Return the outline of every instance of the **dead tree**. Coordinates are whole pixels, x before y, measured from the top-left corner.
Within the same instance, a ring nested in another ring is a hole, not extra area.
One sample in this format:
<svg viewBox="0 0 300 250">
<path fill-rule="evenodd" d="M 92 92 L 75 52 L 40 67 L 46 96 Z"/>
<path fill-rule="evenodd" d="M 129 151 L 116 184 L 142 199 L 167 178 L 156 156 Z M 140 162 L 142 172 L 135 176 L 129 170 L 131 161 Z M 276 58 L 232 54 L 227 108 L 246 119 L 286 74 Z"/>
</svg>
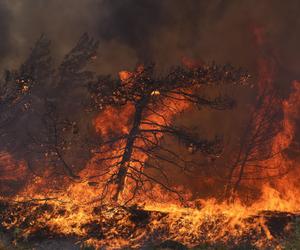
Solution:
<svg viewBox="0 0 300 250">
<path fill-rule="evenodd" d="M 34 172 L 44 172 L 44 165 L 51 166 L 47 170 L 52 169 L 54 173 L 64 174 L 73 179 L 79 179 L 75 172 L 78 171 L 78 167 L 74 167 L 66 158 L 70 148 L 71 143 L 78 149 L 87 148 L 86 140 L 87 132 L 80 122 L 80 115 L 84 114 L 84 105 L 85 87 L 95 75 L 84 68 L 93 60 L 98 46 L 98 42 L 91 38 L 87 34 L 83 34 L 77 43 L 63 59 L 61 63 L 56 68 L 51 56 L 51 42 L 43 35 L 38 39 L 27 58 L 18 70 L 10 71 L 6 71 L 0 86 L 0 125 L 2 130 L 5 135 L 2 139 L 1 145 L 1 149 L 12 153 L 15 157 L 27 161 L 30 169 Z M 71 110 L 75 112 L 68 112 Z"/>
<path fill-rule="evenodd" d="M 65 175 L 73 179 L 80 179 L 74 172 L 74 167 L 66 161 L 66 157 L 67 153 L 71 150 L 74 135 L 76 137 L 78 133 L 78 127 L 75 121 L 71 121 L 67 119 L 63 119 L 60 117 L 56 107 L 51 103 L 47 103 L 46 111 L 41 118 L 41 120 L 44 129 L 39 130 L 39 133 L 32 134 L 28 134 L 30 139 L 30 143 L 28 146 L 28 153 L 33 155 L 32 156 L 30 161 L 28 158 L 29 166 L 33 168 L 33 160 L 38 166 L 45 165 L 49 168 L 46 170 L 51 172 L 55 175 Z"/>
<path fill-rule="evenodd" d="M 190 149 L 207 154 L 221 154 L 221 143 L 218 137 L 213 142 L 202 139 L 183 128 L 177 127 L 172 124 L 172 119 L 167 118 L 165 111 L 171 112 L 176 104 L 185 103 L 199 107 L 205 107 L 222 110 L 234 107 L 234 101 L 229 97 L 205 98 L 201 93 L 202 86 L 220 85 L 228 83 L 243 84 L 247 81 L 249 75 L 228 65 L 222 66 L 213 65 L 194 68 L 179 67 L 171 69 L 166 76 L 156 76 L 153 65 L 146 67 L 138 66 L 134 72 L 122 72 L 120 79 L 113 79 L 107 76 L 100 76 L 97 82 L 90 84 L 89 89 L 91 94 L 92 106 L 98 110 L 104 110 L 109 107 L 123 107 L 127 105 L 132 105 L 133 109 L 129 132 L 113 136 L 102 143 L 102 148 L 97 152 L 101 166 L 105 166 L 103 171 L 109 174 L 104 191 L 105 196 L 109 186 L 113 184 L 116 186 L 113 196 L 113 200 L 117 201 L 124 190 L 126 178 L 131 182 L 132 198 L 148 183 L 157 183 L 172 192 L 170 187 L 143 170 L 151 168 L 155 169 L 167 180 L 167 175 L 159 164 L 164 162 L 183 169 L 188 169 L 187 162 L 179 155 L 164 146 L 161 142 L 162 136 L 169 135 L 184 143 Z M 107 155 L 107 152 L 111 152 L 116 149 L 121 153 L 114 155 Z M 148 160 L 142 160 L 144 156 Z"/>
<path fill-rule="evenodd" d="M 21 66 L 18 70 L 11 70 L 13 71 L 6 70 L 4 74 L 3 78 L 0 82 L 0 123 L 2 128 L 11 124 L 18 116 L 21 111 L 25 111 L 30 108 L 31 96 L 32 92 L 37 86 L 38 82 L 46 78 L 50 75 L 51 71 L 51 58 L 49 52 L 50 41 L 48 40 L 42 35 L 38 40 L 35 45 L 27 59 Z"/>
<path fill-rule="evenodd" d="M 278 166 L 270 166 L 264 163 L 281 152 L 273 152 L 272 147 L 273 139 L 282 130 L 282 120 L 283 116 L 282 111 L 282 102 L 274 90 L 265 89 L 258 97 L 254 106 L 251 111 L 244 129 L 239 141 L 239 144 L 237 152 L 234 157 L 235 159 L 230 168 L 225 193 L 226 193 L 226 197 L 233 198 L 240 187 L 243 180 L 254 180 L 271 178 L 277 176 L 271 176 L 265 173 L 269 170 L 278 169 Z"/>
<path fill-rule="evenodd" d="M 92 140 L 88 140 L 88 132 L 86 127 L 80 120 L 84 113 L 84 88 L 94 78 L 94 73 L 84 68 L 92 61 L 98 47 L 98 42 L 91 38 L 87 34 L 83 34 L 77 43 L 63 59 L 60 65 L 55 69 L 45 79 L 46 84 L 38 97 L 41 108 L 35 113 L 36 125 L 38 129 L 31 130 L 28 128 L 29 143 L 27 149 L 27 155 L 30 155 L 28 161 L 33 169 L 42 165 L 47 165 L 49 172 L 51 168 L 54 175 L 64 175 L 74 180 L 78 180 L 79 176 L 76 173 L 85 165 L 84 162 L 88 160 Z"/>
</svg>

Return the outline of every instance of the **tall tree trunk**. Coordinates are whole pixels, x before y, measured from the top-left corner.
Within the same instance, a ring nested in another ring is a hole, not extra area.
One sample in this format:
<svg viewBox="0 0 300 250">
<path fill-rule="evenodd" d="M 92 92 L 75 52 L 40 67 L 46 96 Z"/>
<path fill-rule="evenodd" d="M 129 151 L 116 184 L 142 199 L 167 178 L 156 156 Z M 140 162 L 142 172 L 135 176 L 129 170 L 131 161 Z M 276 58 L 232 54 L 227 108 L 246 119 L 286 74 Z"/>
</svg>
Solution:
<svg viewBox="0 0 300 250">
<path fill-rule="evenodd" d="M 129 166 L 131 159 L 135 141 L 139 131 L 142 119 L 143 112 L 148 102 L 148 96 L 144 96 L 140 101 L 136 103 L 135 107 L 135 111 L 133 125 L 128 135 L 128 137 L 126 143 L 125 150 L 122 157 L 117 175 L 116 180 L 116 185 L 117 185 L 115 193 L 113 197 L 113 200 L 118 201 L 120 197 L 120 195 L 124 189 L 125 185 L 125 180 L 128 172 Z"/>
<path fill-rule="evenodd" d="M 242 179 L 244 171 L 244 168 L 249 156 L 249 151 L 252 149 L 246 144 L 250 142 L 247 142 L 248 137 L 251 132 L 251 127 L 253 120 L 254 119 L 250 119 L 245 130 L 243 132 L 243 136 L 242 134 L 240 146 L 237 158 L 236 158 L 235 162 L 231 168 L 227 179 L 227 183 L 225 187 L 225 196 L 229 201 L 233 201 L 234 200 L 234 196 Z M 240 171 L 238 179 L 235 183 L 232 183 L 233 179 L 233 176 L 237 168 L 240 168 Z M 251 117 L 253 117 L 253 113 L 252 112 Z M 243 159 L 241 164 L 241 159 Z"/>
</svg>

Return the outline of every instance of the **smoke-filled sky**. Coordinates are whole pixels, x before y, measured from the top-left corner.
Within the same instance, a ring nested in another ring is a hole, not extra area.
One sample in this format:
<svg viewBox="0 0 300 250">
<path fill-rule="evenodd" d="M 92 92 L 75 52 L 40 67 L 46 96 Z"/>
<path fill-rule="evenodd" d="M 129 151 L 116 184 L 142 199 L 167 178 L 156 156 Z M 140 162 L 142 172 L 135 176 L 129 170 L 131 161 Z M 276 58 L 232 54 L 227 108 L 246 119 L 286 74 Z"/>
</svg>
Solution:
<svg viewBox="0 0 300 250">
<path fill-rule="evenodd" d="M 138 62 L 153 60 L 163 67 L 172 64 L 179 63 L 182 57 L 191 57 L 198 60 L 224 62 L 230 62 L 235 65 L 245 67 L 251 71 L 255 69 L 256 56 L 250 27 L 257 26 L 263 27 L 268 38 L 274 48 L 281 70 L 293 78 L 300 78 L 300 58 L 299 54 L 300 28 L 300 2 L 296 0 L 283 1 L 279 0 L 191 0 L 185 1 L 179 0 L 50 0 L 0 0 L 0 7 L 0 63 L 2 68 L 14 66 L 28 51 L 40 34 L 45 33 L 53 42 L 53 48 L 58 58 L 71 47 L 83 32 L 88 32 L 101 41 L 97 66 L 99 72 L 116 72 L 121 69 L 130 68 Z"/>
<path fill-rule="evenodd" d="M 230 63 L 237 67 L 242 67 L 248 70 L 256 80 L 258 75 L 257 62 L 260 58 L 270 59 L 275 62 L 276 69 L 275 84 L 288 92 L 291 81 L 300 78 L 300 56 L 299 52 L 300 36 L 300 1 L 295 0 L 188 0 L 53 0 L 0 0 L 0 69 L 18 67 L 40 35 L 45 33 L 52 41 L 52 50 L 55 59 L 59 61 L 67 51 L 72 48 L 82 33 L 87 32 L 100 41 L 100 45 L 97 58 L 94 67 L 98 73 L 116 73 L 121 70 L 131 70 L 137 63 L 154 61 L 162 70 L 180 62 L 183 57 L 205 62 Z M 224 129 L 225 133 L 232 130 L 232 117 L 226 114 L 220 129 L 220 123 L 215 121 L 221 118 L 210 112 L 202 115 L 200 120 L 211 125 L 208 127 L 217 130 Z M 264 40 L 263 44 L 258 44 L 254 37 L 255 29 L 260 29 Z M 240 98 L 241 93 L 237 92 L 235 97 L 244 100 L 244 96 Z M 240 117 L 242 111 L 237 111 Z M 196 116 L 192 122 L 200 117 Z"/>
</svg>

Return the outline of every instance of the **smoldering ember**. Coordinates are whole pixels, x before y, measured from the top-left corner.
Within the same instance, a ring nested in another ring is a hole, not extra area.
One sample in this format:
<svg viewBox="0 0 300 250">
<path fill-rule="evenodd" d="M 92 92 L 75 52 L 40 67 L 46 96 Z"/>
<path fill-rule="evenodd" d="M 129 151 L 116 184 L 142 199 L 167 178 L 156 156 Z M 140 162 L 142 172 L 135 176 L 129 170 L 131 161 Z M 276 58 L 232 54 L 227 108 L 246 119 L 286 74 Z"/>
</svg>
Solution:
<svg viewBox="0 0 300 250">
<path fill-rule="evenodd" d="M 24 249 L 53 250 L 98 249 L 102 250 L 135 249 L 151 250 L 174 249 L 214 250 L 263 249 L 300 249 L 300 57 L 299 53 L 300 29 L 300 1 L 222 0 L 63 0 L 1 0 L 0 5 L 0 67 L 2 72 L 0 84 L 0 250 Z"/>
</svg>

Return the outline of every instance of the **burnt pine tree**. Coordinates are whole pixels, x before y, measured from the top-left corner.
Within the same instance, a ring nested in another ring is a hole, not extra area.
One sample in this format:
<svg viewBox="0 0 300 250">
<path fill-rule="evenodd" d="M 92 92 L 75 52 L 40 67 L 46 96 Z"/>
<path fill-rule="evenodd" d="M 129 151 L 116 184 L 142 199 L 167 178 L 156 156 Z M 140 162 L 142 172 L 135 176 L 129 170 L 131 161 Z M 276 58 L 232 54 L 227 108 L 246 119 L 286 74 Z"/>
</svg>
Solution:
<svg viewBox="0 0 300 250">
<path fill-rule="evenodd" d="M 38 97 L 42 108 L 35 115 L 39 129 L 28 131 L 28 135 L 30 143 L 27 148 L 31 167 L 38 166 L 44 164 L 53 169 L 51 172 L 61 175 L 66 175 L 75 181 L 79 179 L 76 173 L 80 170 L 81 166 L 75 165 L 84 165 L 84 158 L 86 161 L 88 157 L 88 133 L 80 119 L 84 112 L 84 91 L 89 82 L 93 79 L 94 73 L 85 69 L 95 55 L 98 47 L 98 42 L 91 38 L 87 34 L 83 34 L 73 48 L 65 56 L 60 64 L 52 70 L 50 75 L 43 79 L 43 90 Z M 45 49 L 40 46 L 35 46 L 41 50 Z M 77 111 L 71 113 L 70 110 Z"/>
<path fill-rule="evenodd" d="M 28 130 L 29 143 L 27 147 L 27 155 L 30 156 L 28 160 L 30 167 L 36 169 L 42 165 L 47 165 L 48 169 L 56 175 L 65 175 L 69 177 L 73 180 L 79 180 L 77 173 L 85 164 L 89 157 L 89 149 L 91 142 L 88 137 L 89 133 L 86 123 L 81 121 L 81 117 L 85 114 L 84 100 L 86 87 L 96 74 L 85 69 L 87 65 L 91 62 L 96 54 L 98 46 L 98 42 L 91 38 L 87 34 L 83 34 L 73 48 L 64 57 L 62 61 L 57 67 L 52 69 L 50 74 L 42 79 L 42 91 L 37 95 L 40 103 L 41 108 L 35 114 L 36 126 L 40 129 Z M 36 49 L 46 50 L 37 44 Z M 71 110 L 75 112 L 68 112 Z"/>
<path fill-rule="evenodd" d="M 76 44 L 57 66 L 53 61 L 51 54 L 51 42 L 44 34 L 37 40 L 23 64 L 16 70 L 6 71 L 0 83 L 0 126 L 3 133 L 1 144 L 1 150 L 8 151 L 16 157 L 26 161 L 30 170 L 37 175 L 44 173 L 46 168 L 55 174 L 68 176 L 72 179 L 78 179 L 76 172 L 81 169 L 73 163 L 78 161 L 72 155 L 79 151 L 84 155 L 84 151 L 88 151 L 86 141 L 88 133 L 80 120 L 80 114 L 84 114 L 84 99 L 86 87 L 96 74 L 85 69 L 88 64 L 92 61 L 99 43 L 84 33 Z M 69 110 L 76 110 L 76 112 L 69 112 Z"/>
<path fill-rule="evenodd" d="M 162 181 L 144 170 L 153 168 L 167 180 L 167 175 L 160 166 L 163 162 L 187 171 L 191 168 L 195 168 L 195 164 L 192 166 L 179 155 L 163 145 L 161 141 L 162 136 L 168 135 L 187 146 L 190 151 L 213 155 L 220 154 L 222 147 L 220 138 L 210 141 L 203 139 L 184 128 L 175 126 L 166 116 L 166 110 L 172 111 L 177 104 L 184 103 L 202 108 L 206 107 L 219 110 L 229 109 L 234 106 L 234 102 L 230 97 L 222 96 L 211 98 L 203 96 L 203 86 L 230 84 L 245 84 L 250 76 L 239 69 L 235 69 L 229 65 L 219 66 L 214 64 L 194 67 L 177 67 L 172 69 L 165 75 L 161 76 L 156 74 L 154 70 L 154 65 L 145 66 L 138 66 L 134 72 L 128 72 L 119 79 L 114 79 L 109 76 L 100 76 L 98 80 L 89 85 L 92 103 L 92 107 L 101 111 L 111 107 L 122 107 L 130 104 L 133 108 L 129 132 L 125 133 L 114 134 L 108 139 L 103 141 L 101 149 L 97 152 L 101 166 L 108 175 L 103 192 L 103 198 L 107 195 L 109 185 L 115 186 L 113 200 L 118 201 L 126 185 L 126 180 L 130 181 L 130 187 L 132 194 L 132 198 L 149 183 L 157 183 L 172 192 L 176 192 Z M 106 153 L 119 148 L 118 154 L 111 156 Z M 145 156 L 147 160 L 141 159 L 141 155 Z"/>
<path fill-rule="evenodd" d="M 281 100 L 273 89 L 265 88 L 257 98 L 255 103 L 249 115 L 238 144 L 238 149 L 234 157 L 234 161 L 230 167 L 227 182 L 225 193 L 228 198 L 233 200 L 241 185 L 242 181 L 249 180 L 255 180 L 273 178 L 277 176 L 266 174 L 269 170 L 275 172 L 274 170 L 279 170 L 280 167 L 267 164 L 265 162 L 282 152 L 272 152 L 272 144 L 274 137 L 282 130 L 282 120 L 283 118 Z M 280 176 L 285 173 L 279 173 Z"/>
<path fill-rule="evenodd" d="M 0 126 L 3 130 L 6 127 L 11 125 L 13 121 L 17 118 L 21 111 L 27 111 L 30 107 L 32 91 L 36 88 L 39 79 L 49 76 L 51 69 L 51 58 L 49 55 L 49 48 L 50 42 L 42 35 L 37 41 L 29 56 L 28 57 L 18 70 L 6 70 L 0 82 Z"/>
</svg>

